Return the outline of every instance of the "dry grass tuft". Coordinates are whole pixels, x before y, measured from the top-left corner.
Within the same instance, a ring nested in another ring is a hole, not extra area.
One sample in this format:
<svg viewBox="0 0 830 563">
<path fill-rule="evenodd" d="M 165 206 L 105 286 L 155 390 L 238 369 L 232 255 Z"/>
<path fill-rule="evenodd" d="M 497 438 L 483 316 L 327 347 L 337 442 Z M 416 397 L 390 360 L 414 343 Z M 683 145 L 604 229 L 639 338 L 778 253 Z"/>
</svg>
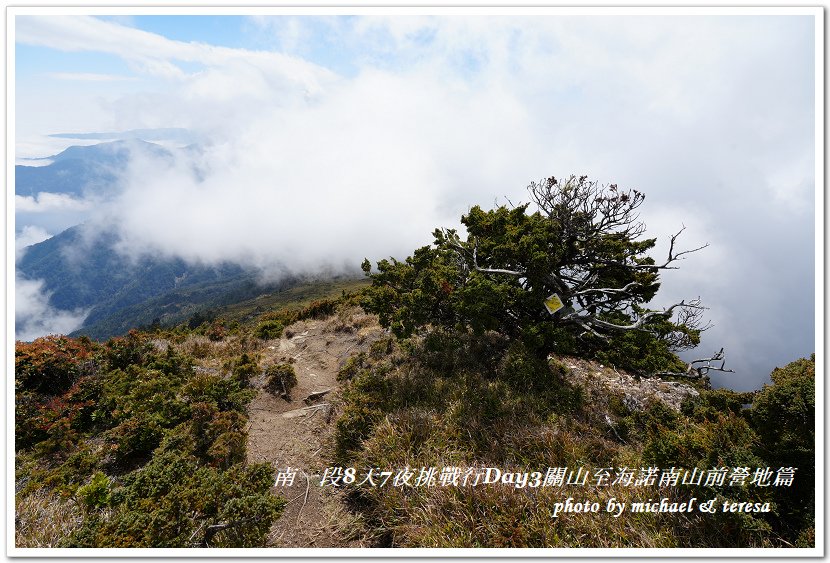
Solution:
<svg viewBox="0 0 830 563">
<path fill-rule="evenodd" d="M 16 501 L 15 530 L 15 543 L 18 548 L 48 548 L 57 547 L 60 540 L 66 537 L 81 526 L 83 518 L 82 511 L 74 501 L 62 498 L 56 493 L 43 490 L 39 490 Z"/>
</svg>

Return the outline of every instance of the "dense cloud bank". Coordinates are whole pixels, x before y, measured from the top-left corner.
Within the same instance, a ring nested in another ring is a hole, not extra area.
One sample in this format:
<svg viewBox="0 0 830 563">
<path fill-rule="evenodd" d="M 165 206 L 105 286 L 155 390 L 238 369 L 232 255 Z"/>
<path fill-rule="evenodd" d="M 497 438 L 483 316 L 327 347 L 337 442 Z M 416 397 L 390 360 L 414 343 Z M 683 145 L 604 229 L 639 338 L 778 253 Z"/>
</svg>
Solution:
<svg viewBox="0 0 830 563">
<path fill-rule="evenodd" d="M 706 333 L 698 357 L 725 345 L 729 364 L 739 372 L 723 383 L 740 388 L 757 387 L 772 368 L 814 351 L 814 84 L 812 19 L 807 18 L 715 17 L 353 18 L 262 18 L 250 22 L 270 51 L 184 43 L 95 18 L 31 18 L 18 22 L 17 41 L 56 49 L 102 51 L 121 57 L 152 88 L 120 93 L 106 103 L 108 119 L 131 127 L 182 127 L 207 141 L 171 162 L 135 157 L 114 192 L 85 215 L 90 225 L 119 230 L 118 247 L 127 254 L 155 253 L 209 264 L 230 260 L 260 268 L 265 273 L 353 267 L 364 258 L 405 257 L 417 246 L 429 243 L 435 226 L 453 227 L 469 206 L 526 201 L 525 185 L 544 176 L 577 173 L 647 193 L 643 214 L 649 234 L 664 241 L 685 224 L 687 245 L 711 244 L 665 276 L 655 307 L 698 295 L 709 307 L 715 327 Z M 82 200 L 62 201 L 42 196 L 19 201 L 21 214 L 52 204 L 68 212 L 87 211 Z M 322 55 L 308 47 L 322 37 L 334 55 Z"/>
</svg>

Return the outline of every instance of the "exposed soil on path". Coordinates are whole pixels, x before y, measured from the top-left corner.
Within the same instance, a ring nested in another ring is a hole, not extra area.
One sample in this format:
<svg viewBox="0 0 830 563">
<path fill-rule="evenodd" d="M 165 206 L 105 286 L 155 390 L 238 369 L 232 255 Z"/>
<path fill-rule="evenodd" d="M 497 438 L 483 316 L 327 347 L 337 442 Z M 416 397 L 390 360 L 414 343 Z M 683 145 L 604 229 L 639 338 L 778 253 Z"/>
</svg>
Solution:
<svg viewBox="0 0 830 563">
<path fill-rule="evenodd" d="M 274 493 L 285 497 L 289 502 L 284 512 L 271 529 L 267 547 L 356 547 L 367 546 L 366 532 L 359 517 L 345 508 L 340 492 L 318 486 L 324 470 L 329 465 L 327 453 L 331 448 L 335 422 L 341 409 L 340 386 L 336 375 L 348 357 L 369 347 L 383 333 L 376 320 L 357 309 L 322 320 L 300 321 L 288 327 L 280 339 L 269 341 L 262 352 L 261 367 L 274 363 L 292 362 L 298 381 L 289 401 L 263 390 L 264 378 L 252 380 L 259 393 L 249 406 L 247 459 L 249 463 L 270 462 L 277 471 L 297 470 L 291 485 L 274 487 Z M 306 400 L 309 396 L 327 391 L 323 396 Z"/>
</svg>

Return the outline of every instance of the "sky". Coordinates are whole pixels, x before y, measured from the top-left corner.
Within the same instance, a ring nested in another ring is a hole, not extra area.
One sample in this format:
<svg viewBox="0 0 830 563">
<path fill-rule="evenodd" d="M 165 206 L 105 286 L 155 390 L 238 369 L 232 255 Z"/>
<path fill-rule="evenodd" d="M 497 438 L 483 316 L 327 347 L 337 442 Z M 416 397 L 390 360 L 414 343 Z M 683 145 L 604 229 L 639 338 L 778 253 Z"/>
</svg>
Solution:
<svg viewBox="0 0 830 563">
<path fill-rule="evenodd" d="M 715 383 L 739 389 L 759 388 L 772 370 L 815 350 L 816 99 L 814 18 L 810 15 L 707 15 L 588 14 L 474 15 L 168 16 L 131 15 L 15 16 L 15 156 L 18 160 L 52 156 L 69 145 L 97 142 L 48 135 L 65 133 L 114 132 L 150 128 L 183 128 L 201 140 L 202 151 L 165 166 L 137 157 L 110 196 L 81 199 L 41 196 L 16 199 L 19 250 L 84 219 L 91 228 L 117 228 L 121 251 L 179 256 L 199 264 L 231 260 L 259 268 L 265 273 L 355 267 L 363 258 L 404 257 L 431 240 L 434 227 L 456 227 L 469 207 L 527 201 L 526 185 L 543 177 L 576 174 L 646 193 L 641 218 L 658 243 L 653 257 L 664 260 L 669 236 L 685 226 L 680 242 L 689 248 L 710 244 L 664 275 L 654 308 L 699 296 L 713 325 L 687 360 L 725 348 L 727 363 L 737 373 L 715 378 Z M 18 310 L 29 309 L 46 332 L 53 317 L 63 330 L 84 313 L 50 310 L 36 280 L 18 281 Z"/>
</svg>

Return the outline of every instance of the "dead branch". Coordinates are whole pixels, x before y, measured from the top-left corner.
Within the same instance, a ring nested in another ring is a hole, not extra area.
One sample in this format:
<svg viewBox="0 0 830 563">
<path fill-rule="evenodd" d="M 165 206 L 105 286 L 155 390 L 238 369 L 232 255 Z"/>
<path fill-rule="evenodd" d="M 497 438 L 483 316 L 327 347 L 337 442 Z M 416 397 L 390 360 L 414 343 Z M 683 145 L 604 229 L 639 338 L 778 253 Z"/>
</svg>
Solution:
<svg viewBox="0 0 830 563">
<path fill-rule="evenodd" d="M 620 288 L 592 288 L 576 291 L 571 293 L 572 296 L 576 296 L 587 295 L 592 293 L 607 294 L 629 294 L 632 288 L 642 285 L 639 282 L 633 281 Z M 593 276 L 594 280 L 597 276 Z"/>
<path fill-rule="evenodd" d="M 473 264 L 474 267 L 477 271 L 485 273 L 494 273 L 510 275 L 524 277 L 526 272 L 513 270 L 492 268 L 483 268 L 478 265 L 477 256 L 477 248 L 478 244 L 477 239 L 474 243 L 472 254 Z"/>
<path fill-rule="evenodd" d="M 657 372 L 649 376 L 655 377 L 683 377 L 691 379 L 701 379 L 707 376 L 710 371 L 717 371 L 730 373 L 734 373 L 734 370 L 725 368 L 725 359 L 724 348 L 722 348 L 711 357 L 694 360 L 687 364 L 685 372 Z M 717 362 L 720 361 L 720 365 L 713 365 L 712 362 Z"/>
<path fill-rule="evenodd" d="M 679 236 L 685 229 L 685 225 L 684 224 L 678 232 L 671 236 L 667 261 L 662 266 L 658 266 L 658 269 L 676 269 L 676 267 L 668 267 L 669 264 L 675 261 L 684 259 L 683 256 L 703 249 L 708 247 L 708 243 L 702 246 L 693 249 L 685 250 L 674 254 L 674 249 L 676 241 Z"/>
<path fill-rule="evenodd" d="M 635 238 L 642 234 L 646 228 L 639 220 L 637 210 L 645 199 L 645 195 L 636 190 L 622 191 L 614 184 L 602 187 L 595 181 L 588 181 L 587 176 L 571 176 L 562 183 L 554 177 L 545 178 L 538 182 L 532 182 L 527 188 L 540 211 L 561 225 L 565 237 L 584 242 L 588 241 L 600 233 L 613 231 Z"/>
<path fill-rule="evenodd" d="M 649 320 L 656 317 L 662 317 L 667 318 L 671 316 L 674 309 L 681 307 L 701 310 L 706 309 L 700 303 L 698 298 L 687 303 L 683 300 L 670 306 L 662 311 L 649 311 L 639 316 L 636 321 L 628 325 L 620 325 L 599 319 L 589 314 L 583 314 L 577 311 L 563 317 L 563 320 L 570 320 L 579 324 L 585 323 L 595 327 L 618 331 L 626 331 L 642 329 Z"/>
<path fill-rule="evenodd" d="M 606 413 L 604 418 L 606 423 L 610 428 L 619 441 L 623 443 L 627 443 L 626 441 L 621 438 L 614 425 L 609 415 Z"/>
<path fill-rule="evenodd" d="M 307 503 L 310 487 L 310 481 L 308 473 L 303 470 L 303 475 L 305 476 L 307 483 L 304 500 L 302 505 L 299 509 L 297 515 L 297 523 L 299 526 L 300 518 L 303 509 Z"/>
<path fill-rule="evenodd" d="M 237 527 L 249 524 L 258 521 L 260 517 L 251 517 L 226 523 L 221 523 L 208 526 L 205 530 L 205 534 L 203 540 L 203 547 L 210 547 L 210 542 L 215 534 L 223 530 Z"/>
<path fill-rule="evenodd" d="M 331 391 L 331 389 L 328 389 L 320 391 L 311 393 L 304 399 L 304 403 L 309 404 L 323 397 Z"/>
<path fill-rule="evenodd" d="M 321 403 L 315 405 L 309 406 L 298 410 L 302 411 L 306 411 L 305 414 L 307 414 L 310 412 L 314 412 L 325 409 L 330 406 L 330 403 Z"/>
<path fill-rule="evenodd" d="M 709 358 L 700 359 L 692 361 L 689 365 L 689 368 L 696 370 L 700 375 L 701 377 L 706 375 L 710 371 L 717 371 L 734 373 L 734 370 L 730 369 L 725 369 L 725 361 L 724 348 L 722 347 L 719 351 Z M 720 366 L 712 365 L 712 362 L 716 362 L 718 361 L 722 362 Z M 705 363 L 705 365 L 695 367 L 695 364 L 700 364 Z"/>
<path fill-rule="evenodd" d="M 194 547 L 199 547 L 199 544 L 194 544 L 190 543 L 193 542 L 194 538 L 201 532 L 204 527 L 206 523 L 206 521 L 202 521 L 198 527 L 196 527 L 188 540 L 188 544 L 189 544 Z"/>
</svg>

